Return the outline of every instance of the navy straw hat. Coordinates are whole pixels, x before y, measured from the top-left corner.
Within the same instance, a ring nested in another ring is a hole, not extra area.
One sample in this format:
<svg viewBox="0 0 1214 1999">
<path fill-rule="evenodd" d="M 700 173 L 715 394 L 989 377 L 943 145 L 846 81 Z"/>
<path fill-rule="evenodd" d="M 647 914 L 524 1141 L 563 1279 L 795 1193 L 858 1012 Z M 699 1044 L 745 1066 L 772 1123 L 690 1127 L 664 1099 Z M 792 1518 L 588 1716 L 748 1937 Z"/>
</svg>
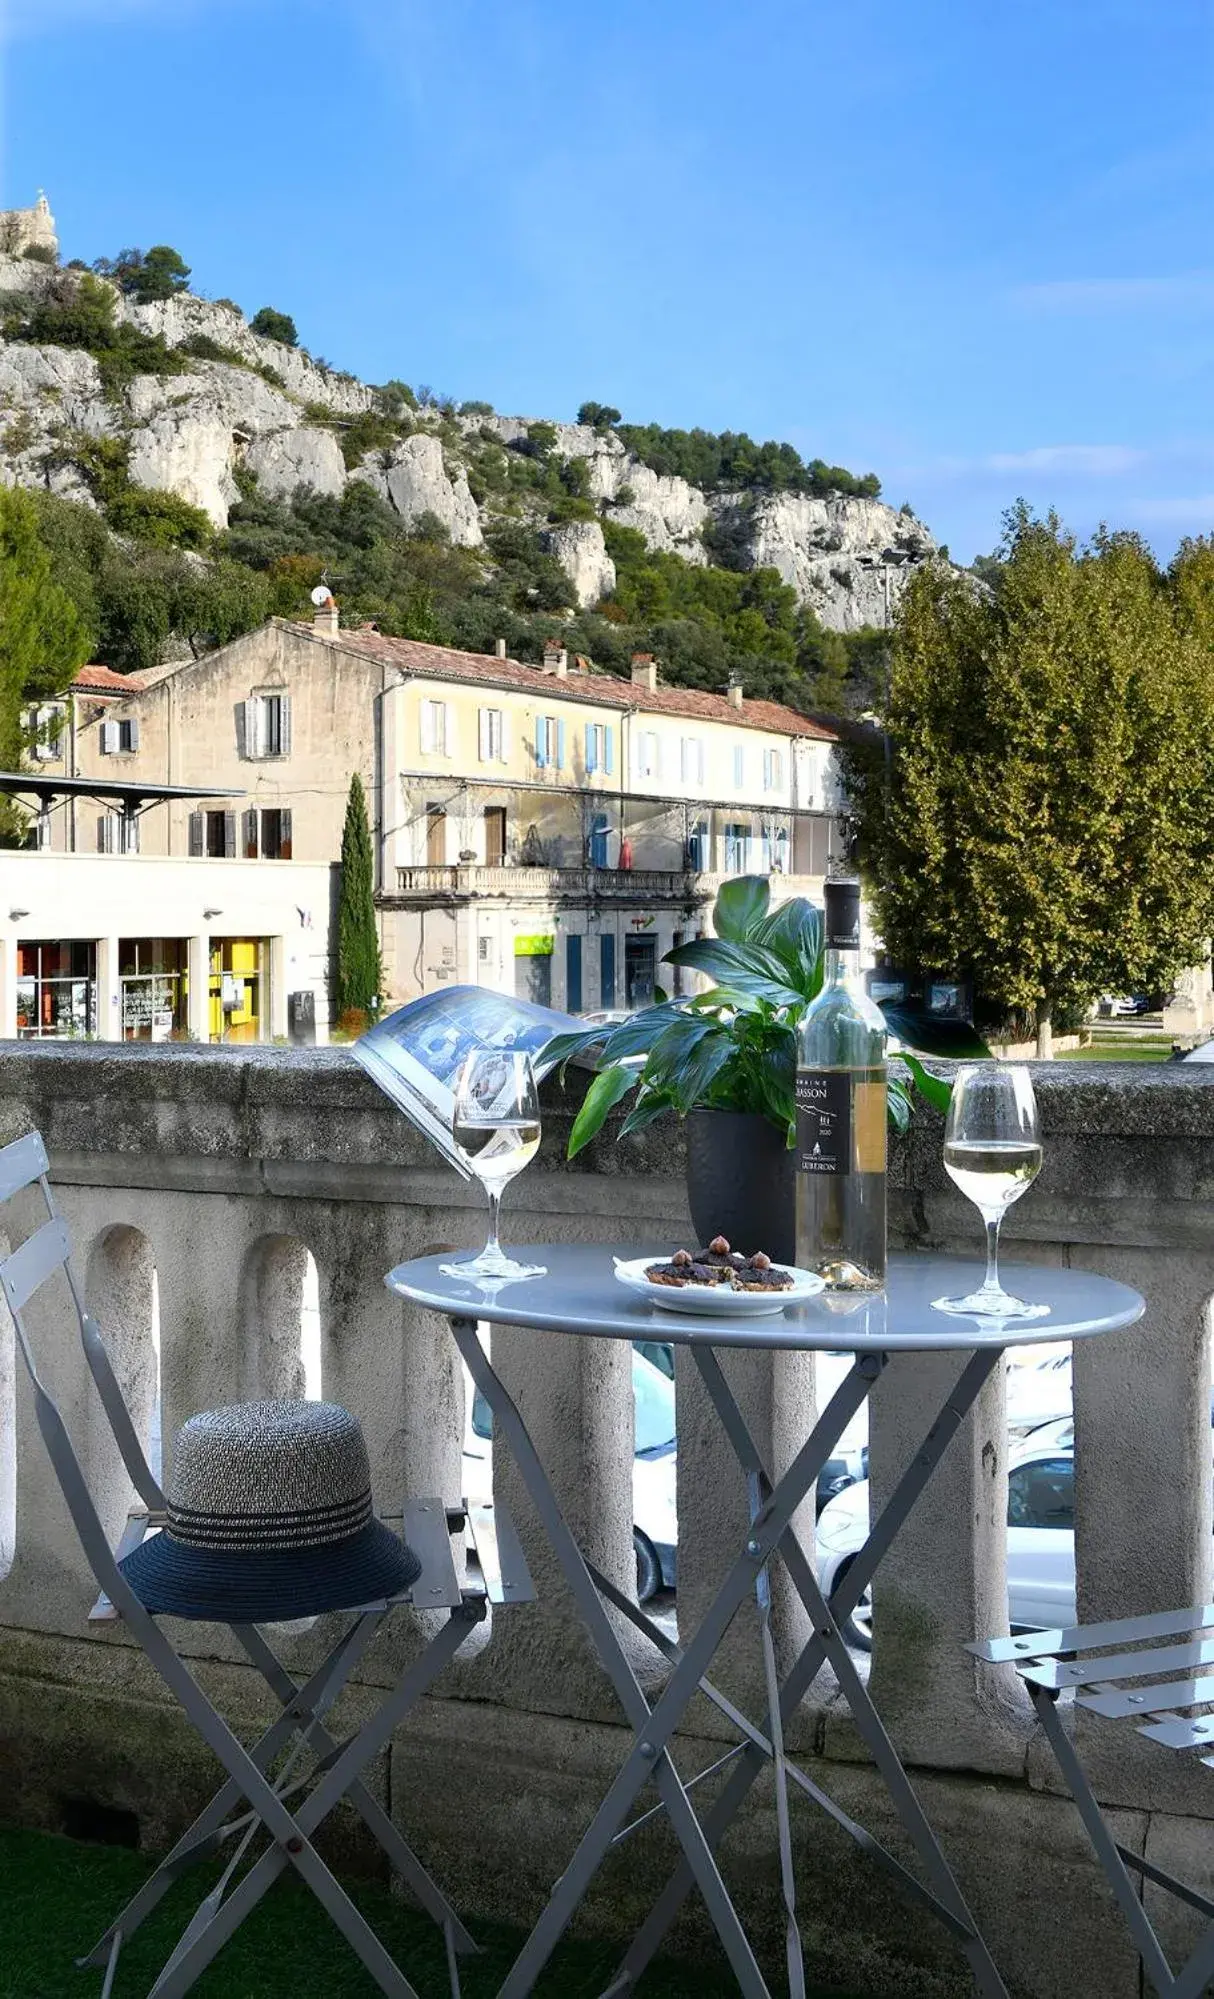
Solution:
<svg viewBox="0 0 1214 1999">
<path fill-rule="evenodd" d="M 279 1622 L 357 1606 L 396 1595 L 416 1581 L 421 1565 L 415 1553 L 374 1516 L 367 1451 L 360 1427 L 346 1409 L 332 1403 L 282 1400 L 236 1405 L 193 1415 L 179 1431 L 174 1448 L 165 1527 L 122 1560 L 121 1569 L 145 1608 L 155 1613 L 235 1623 Z"/>
</svg>

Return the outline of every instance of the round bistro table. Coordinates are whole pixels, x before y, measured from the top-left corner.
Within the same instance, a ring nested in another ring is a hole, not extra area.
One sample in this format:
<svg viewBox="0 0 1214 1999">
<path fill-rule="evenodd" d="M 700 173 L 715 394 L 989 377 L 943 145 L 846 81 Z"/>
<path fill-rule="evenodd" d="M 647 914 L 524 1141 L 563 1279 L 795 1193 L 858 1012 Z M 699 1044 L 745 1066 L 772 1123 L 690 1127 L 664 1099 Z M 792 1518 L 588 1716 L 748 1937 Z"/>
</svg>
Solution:
<svg viewBox="0 0 1214 1999">
<path fill-rule="evenodd" d="M 1138 1321 L 1145 1301 L 1130 1287 L 1081 1270 L 1008 1264 L 1005 1280 L 1025 1301 L 1049 1308 L 1039 1319 L 994 1321 L 941 1313 L 932 1301 L 972 1291 L 982 1269 L 976 1262 L 924 1254 L 892 1257 L 885 1291 L 860 1297 L 823 1296 L 760 1318 L 732 1319 L 660 1309 L 615 1282 L 613 1257 L 645 1253 L 635 1245 L 522 1245 L 518 1258 L 545 1266 L 544 1276 L 507 1282 L 464 1280 L 443 1270 L 452 1253 L 405 1262 L 385 1282 L 402 1297 L 445 1314 L 467 1369 L 493 1411 L 495 1436 L 510 1450 L 634 1735 L 632 1748 L 499 1991 L 499 1999 L 525 1999 L 544 1967 L 646 1783 L 653 1781 L 684 1856 L 628 1949 L 606 1994 L 630 1992 L 694 1886 L 698 1886 L 746 1999 L 770 1999 L 770 1992 L 717 1866 L 714 1851 L 765 1766 L 773 1766 L 790 1995 L 805 1999 L 789 1815 L 789 1785 L 807 1795 L 951 1930 L 967 1956 L 977 1990 L 991 1999 L 1008 1994 L 840 1631 L 1007 1347 L 1094 1337 Z M 477 1321 L 558 1331 L 574 1337 L 663 1340 L 687 1349 L 713 1403 L 745 1480 L 750 1520 L 746 1537 L 696 1632 L 675 1643 L 581 1554 L 522 1418 L 477 1337 Z M 792 1524 L 794 1515 L 876 1382 L 898 1356 L 925 1351 L 965 1352 L 970 1357 L 828 1606 Z M 923 1884 L 846 1815 L 784 1753 L 784 1730 L 823 1664 L 829 1662 L 924 1867 Z M 717 1348 L 849 1352 L 853 1364 L 789 1466 L 777 1477 L 763 1459 L 716 1357 Z M 742 1737 L 714 1766 L 726 1779 L 701 1821 L 671 1756 L 670 1741 L 697 1692 L 713 1701 Z M 733 1616 L 753 1591 L 757 1602 L 768 1712 L 756 1725 L 706 1677 Z M 769 1564 L 781 1560 L 810 1620 L 812 1636 L 781 1682 L 771 1633 Z M 632 1620 L 670 1660 L 671 1675 L 651 1706 L 613 1629 L 607 1605 Z"/>
</svg>

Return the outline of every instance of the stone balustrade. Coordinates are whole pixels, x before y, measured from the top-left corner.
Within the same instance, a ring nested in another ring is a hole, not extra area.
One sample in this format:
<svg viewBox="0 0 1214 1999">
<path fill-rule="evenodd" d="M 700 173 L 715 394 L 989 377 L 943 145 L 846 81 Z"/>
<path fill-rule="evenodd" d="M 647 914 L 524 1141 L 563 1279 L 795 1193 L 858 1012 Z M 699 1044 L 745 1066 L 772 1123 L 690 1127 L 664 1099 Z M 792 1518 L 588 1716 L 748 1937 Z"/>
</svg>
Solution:
<svg viewBox="0 0 1214 1999">
<path fill-rule="evenodd" d="M 458 1493 L 463 1419 L 461 1371 L 444 1322 L 392 1299 L 381 1282 L 390 1265 L 438 1244 L 474 1244 L 484 1229 L 478 1189 L 462 1185 L 341 1051 L 0 1045 L 0 1142 L 40 1128 L 85 1280 L 138 1419 L 149 1432 L 156 1395 L 155 1296 L 164 1438 L 196 1407 L 302 1387 L 301 1299 L 309 1254 L 319 1282 L 321 1387 L 363 1420 L 381 1506 L 409 1491 Z M 1081 1613 L 1090 1619 L 1182 1605 L 1208 1595 L 1212 1539 L 1208 1304 L 1214 1290 L 1214 1076 L 1201 1068 L 1058 1064 L 1037 1072 L 1047 1164 L 1007 1226 L 1007 1253 L 1103 1271 L 1143 1290 L 1149 1309 L 1141 1325 L 1081 1347 L 1074 1364 L 1077 1580 Z M 1006 1435 L 1002 1383 L 993 1383 L 952 1445 L 877 1586 L 872 1686 L 1010 1982 L 1034 1998 L 1129 1999 L 1139 1991 L 1136 1964 L 1013 1675 L 975 1666 L 963 1642 L 1005 1618 Z M 541 1593 L 536 1605 L 498 1612 L 384 1758 L 374 1783 L 441 1879 L 471 1912 L 530 1916 L 622 1758 L 618 1708 L 568 1605 L 503 1452 L 494 1473 L 528 1540 Z M 5 1812 L 28 1823 L 60 1825 L 73 1802 L 128 1814 L 145 1845 L 164 1845 L 209 1793 L 213 1771 L 120 1626 L 85 1626 L 91 1581 L 52 1480 L 8 1342 L 0 1340 L 0 1758 Z M 501 1330 L 494 1357 L 524 1408 L 572 1524 L 603 1570 L 630 1586 L 632 1405 L 627 1355 L 613 1344 Z M 808 1942 L 818 1976 L 877 1996 L 968 1991 L 948 1937 L 876 1875 L 807 1804 L 795 1809 Z M 570 1167 L 562 1156 L 572 1105 L 550 1092 L 540 1157 L 507 1196 L 508 1233 L 516 1239 L 640 1241 L 688 1235 L 680 1133 L 659 1125 L 619 1145 L 606 1134 Z M 1080 1726 L 1084 1753 L 1125 1843 L 1198 1879 L 1208 1873 L 1214 1773 L 1100 1724 Z M 693 1619 L 728 1557 L 742 1505 L 734 1464 L 690 1375 L 678 1371 L 680 1606 Z M 942 1174 L 939 1120 L 923 1109 L 892 1163 L 892 1231 L 908 1246 L 978 1252 L 977 1217 Z M 826 1790 L 902 1852 L 884 1792 L 831 1682 L 821 1678 L 793 1731 L 801 1755 Z M 130 1500 L 120 1466 L 94 1413 L 68 1319 L 39 1302 L 33 1319 L 46 1366 L 115 1532 Z M 921 1439 L 955 1359 L 895 1359 L 873 1399 L 870 1466 L 877 1501 Z M 729 1370 L 758 1436 L 786 1463 L 814 1412 L 813 1358 L 737 1354 Z M 598 1886 L 587 1920 L 621 1932 L 638 1919 L 668 1863 L 668 1836 L 656 1825 L 622 1849 Z M 778 1933 L 770 1795 L 761 1785 L 727 1852 L 749 1913 Z M 199 1674 L 254 1725 L 264 1716 L 254 1682 L 220 1631 L 177 1626 Z M 756 1649 L 740 1616 L 717 1676 L 747 1700 L 761 1701 Z M 353 1703 L 388 1681 L 418 1630 L 401 1616 L 368 1657 Z M 701 1711 L 679 1752 L 685 1772 L 719 1754 L 719 1716 Z M 802 1636 L 800 1607 L 784 1592 L 775 1602 L 776 1643 L 787 1656 Z M 290 1638 L 298 1664 L 315 1656 L 322 1632 Z M 351 1861 L 362 1857 L 356 1832 L 340 1822 L 337 1841 Z M 662 1664 L 638 1639 L 638 1666 L 656 1680 Z M 1178 1946 L 1198 1918 L 1171 1911 Z"/>
</svg>

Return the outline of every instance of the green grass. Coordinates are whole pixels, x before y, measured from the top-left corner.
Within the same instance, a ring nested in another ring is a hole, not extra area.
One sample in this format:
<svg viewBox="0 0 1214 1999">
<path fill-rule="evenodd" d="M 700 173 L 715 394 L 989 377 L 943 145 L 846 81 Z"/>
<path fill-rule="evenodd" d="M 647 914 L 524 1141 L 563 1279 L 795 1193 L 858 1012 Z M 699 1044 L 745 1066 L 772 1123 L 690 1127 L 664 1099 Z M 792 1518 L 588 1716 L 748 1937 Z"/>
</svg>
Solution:
<svg viewBox="0 0 1214 1999">
<path fill-rule="evenodd" d="M 85 1844 L 42 1833 L 0 1830 L 0 1999 L 97 1999 L 102 1973 L 77 1970 L 74 1959 L 96 1941 L 151 1868 L 147 1858 L 126 1849 Z M 370 1999 L 378 1990 L 310 1894 L 293 1882 L 279 1882 L 197 1983 L 198 1999 Z M 354 1899 L 423 1999 L 446 1999 L 448 1988 L 442 1938 L 434 1925 L 379 1886 L 348 1884 Z M 113 1999 L 145 1995 L 204 1889 L 204 1869 L 175 1888 L 122 1951 Z M 620 1945 L 575 1941 L 563 1944 L 534 1990 L 549 1999 L 589 1999 L 602 1991 L 619 1960 Z M 724 1999 L 738 1990 L 729 1972 L 667 1959 L 658 1961 L 638 1988 L 645 1999 Z M 461 1961 L 465 1999 L 491 1999 L 523 1941 L 521 1934 L 496 1924 L 470 1923 L 484 1954 Z M 861 1999 L 861 1995 L 816 1990 L 815 1999 Z"/>
<path fill-rule="evenodd" d="M 1146 1043 L 1119 1041 L 1097 1041 L 1086 1047 L 1069 1052 L 1059 1059 L 1081 1061 L 1161 1062 L 1170 1059 L 1172 1043 L 1167 1040 Z"/>
</svg>

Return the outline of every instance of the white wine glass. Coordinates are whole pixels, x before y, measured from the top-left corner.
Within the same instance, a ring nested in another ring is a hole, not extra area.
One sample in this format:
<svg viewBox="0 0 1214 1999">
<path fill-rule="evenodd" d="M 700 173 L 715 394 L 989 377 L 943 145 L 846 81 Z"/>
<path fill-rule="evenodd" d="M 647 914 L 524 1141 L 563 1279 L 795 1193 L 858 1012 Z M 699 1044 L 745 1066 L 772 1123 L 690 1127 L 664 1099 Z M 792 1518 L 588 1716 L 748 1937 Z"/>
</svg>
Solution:
<svg viewBox="0 0 1214 1999">
<path fill-rule="evenodd" d="M 956 1186 L 979 1209 L 986 1227 L 987 1259 L 984 1283 L 966 1296 L 935 1300 L 935 1308 L 944 1312 L 1005 1320 L 1035 1319 L 1047 1313 L 1048 1306 L 1029 1303 L 1003 1290 L 998 1273 L 999 1227 L 1008 1208 L 1025 1193 L 1041 1169 L 1042 1149 L 1035 1098 L 1028 1069 L 992 1062 L 962 1066 L 956 1074 L 946 1122 L 943 1158 L 945 1169 Z"/>
<path fill-rule="evenodd" d="M 529 1164 L 539 1147 L 541 1128 L 537 1088 L 529 1056 L 522 1051 L 477 1045 L 469 1052 L 460 1070 L 454 1094 L 453 1139 L 471 1174 L 481 1182 L 488 1199 L 490 1216 L 488 1238 L 480 1254 L 461 1263 L 442 1265 L 445 1274 L 477 1280 L 510 1280 L 545 1275 L 545 1267 L 518 1263 L 503 1252 L 499 1240 L 499 1208 L 506 1185 Z"/>
</svg>

